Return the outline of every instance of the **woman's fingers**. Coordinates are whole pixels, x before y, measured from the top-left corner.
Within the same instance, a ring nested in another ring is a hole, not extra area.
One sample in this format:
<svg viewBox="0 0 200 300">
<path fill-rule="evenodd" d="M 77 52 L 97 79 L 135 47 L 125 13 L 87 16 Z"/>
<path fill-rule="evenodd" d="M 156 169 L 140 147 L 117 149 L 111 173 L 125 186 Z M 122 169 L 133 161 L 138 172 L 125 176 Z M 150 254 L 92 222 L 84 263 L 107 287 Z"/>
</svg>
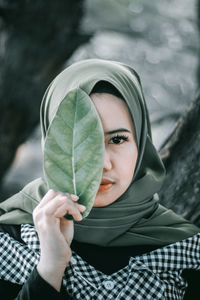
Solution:
<svg viewBox="0 0 200 300">
<path fill-rule="evenodd" d="M 55 211 L 54 216 L 60 218 L 66 215 L 66 214 L 70 215 L 77 221 L 81 221 L 82 219 L 81 211 L 82 213 L 86 208 L 85 206 L 77 204 L 71 203 L 70 204 L 68 203 L 66 204 L 65 202 L 65 204 L 61 206 Z"/>
<path fill-rule="evenodd" d="M 82 216 L 80 212 L 84 212 L 85 208 L 84 206 L 77 203 L 76 203 L 79 198 L 78 196 L 74 195 L 57 192 L 50 190 L 45 196 L 37 207 L 34 214 L 36 219 L 38 215 L 44 215 L 48 217 L 53 216 L 59 218 L 63 217 L 65 214 L 69 214 L 73 216 L 74 219 L 78 221 L 82 220 Z"/>
<path fill-rule="evenodd" d="M 76 195 L 72 194 L 68 194 L 69 196 L 72 200 L 72 201 L 76 201 L 74 202 L 78 201 L 79 197 Z"/>
<path fill-rule="evenodd" d="M 53 199 L 51 200 L 53 201 L 50 201 L 44 206 L 42 208 L 43 213 L 47 216 L 49 216 L 54 215 L 54 214 L 56 210 L 56 209 L 65 204 L 66 201 L 67 203 L 67 198 L 66 196 L 58 195 Z"/>
<path fill-rule="evenodd" d="M 46 270 L 49 272 L 48 267 L 51 271 L 53 269 L 57 272 L 56 270 L 61 270 L 62 275 L 64 270 L 70 259 L 72 253 L 70 248 L 71 242 L 73 238 L 74 232 L 74 223 L 71 221 L 65 219 L 64 216 L 67 213 L 71 214 L 76 221 L 82 220 L 81 213 L 85 208 L 77 203 L 78 197 L 74 195 L 67 194 L 61 193 L 57 191 L 50 190 L 44 197 L 39 205 L 35 209 L 33 212 L 33 216 L 34 222 L 39 238 L 40 242 L 41 252 L 40 261 L 38 265 L 38 269 L 41 273 Z"/>
<path fill-rule="evenodd" d="M 68 197 L 73 201 L 78 201 L 79 197 L 76 195 L 71 194 L 67 193 L 63 193 L 52 189 L 50 189 L 45 195 L 41 201 L 38 205 L 37 207 L 40 208 L 44 207 L 49 201 L 53 200 L 56 196 L 61 195 L 67 196 Z"/>
<path fill-rule="evenodd" d="M 37 207 L 37 208 L 41 208 L 47 203 L 51 200 L 56 197 L 57 193 L 55 190 L 51 189 L 45 194 L 45 195 L 40 202 Z"/>
<path fill-rule="evenodd" d="M 56 209 L 55 213 L 54 211 L 54 216 L 58 218 L 60 218 L 67 214 L 72 215 L 74 219 L 78 221 L 82 220 L 82 217 L 81 212 L 83 212 L 86 208 L 86 207 L 82 205 L 76 204 L 75 206 L 73 205 L 62 205 Z"/>
</svg>

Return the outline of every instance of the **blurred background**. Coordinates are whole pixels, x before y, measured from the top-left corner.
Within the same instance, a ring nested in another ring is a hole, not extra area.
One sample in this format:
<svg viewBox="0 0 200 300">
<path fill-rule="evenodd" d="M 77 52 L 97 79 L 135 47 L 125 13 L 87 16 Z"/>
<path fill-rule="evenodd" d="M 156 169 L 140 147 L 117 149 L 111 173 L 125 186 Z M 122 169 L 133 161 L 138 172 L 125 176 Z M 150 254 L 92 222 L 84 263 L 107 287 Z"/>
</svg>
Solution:
<svg viewBox="0 0 200 300">
<path fill-rule="evenodd" d="M 131 65 L 140 75 L 152 123 L 154 143 L 158 149 L 173 130 L 177 121 L 184 113 L 194 99 L 199 87 L 199 69 L 200 53 L 199 32 L 200 0 L 158 0 L 154 1 L 144 0 L 63 0 L 57 1 L 29 0 L 0 0 L 0 116 L 0 163 L 1 201 L 19 190 L 28 182 L 43 175 L 42 166 L 42 154 L 40 144 L 39 107 L 43 94 L 48 85 L 55 75 L 72 63 L 87 58 L 98 58 L 116 60 Z"/>
</svg>

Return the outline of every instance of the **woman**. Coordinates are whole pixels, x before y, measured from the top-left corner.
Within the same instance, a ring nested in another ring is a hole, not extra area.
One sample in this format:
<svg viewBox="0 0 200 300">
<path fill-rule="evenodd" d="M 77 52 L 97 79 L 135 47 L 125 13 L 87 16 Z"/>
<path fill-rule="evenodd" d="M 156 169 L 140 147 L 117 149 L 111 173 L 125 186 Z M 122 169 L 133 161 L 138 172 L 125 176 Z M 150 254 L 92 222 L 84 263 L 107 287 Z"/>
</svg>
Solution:
<svg viewBox="0 0 200 300">
<path fill-rule="evenodd" d="M 157 193 L 161 187 L 165 172 L 164 167 L 151 141 L 151 132 L 148 114 L 139 78 L 135 71 L 128 66 L 115 62 L 94 59 L 82 61 L 71 66 L 58 75 L 46 92 L 41 107 L 41 121 L 43 142 L 56 111 L 63 98 L 74 88 L 79 87 L 90 96 L 101 120 L 105 138 L 104 164 L 101 183 L 90 214 L 82 220 L 85 206 L 78 204 L 78 196 L 47 189 L 46 181 L 40 179 L 33 181 L 20 192 L 1 204 L 1 278 L 0 292 L 4 295 L 4 299 L 39 299 L 43 297 L 47 299 L 182 299 L 187 285 L 181 274 L 186 270 L 200 269 L 200 235 L 197 227 L 158 204 Z M 63 218 L 67 213 L 73 216 L 74 221 Z"/>
</svg>

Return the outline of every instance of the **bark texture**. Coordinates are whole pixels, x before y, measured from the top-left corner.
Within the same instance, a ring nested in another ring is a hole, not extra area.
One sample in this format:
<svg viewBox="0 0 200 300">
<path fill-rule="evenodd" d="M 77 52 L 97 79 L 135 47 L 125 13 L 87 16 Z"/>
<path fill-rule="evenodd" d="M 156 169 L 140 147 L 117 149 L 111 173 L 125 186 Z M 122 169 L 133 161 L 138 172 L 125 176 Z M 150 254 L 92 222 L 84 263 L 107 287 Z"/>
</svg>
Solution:
<svg viewBox="0 0 200 300">
<path fill-rule="evenodd" d="M 197 225 L 200 226 L 200 90 L 199 88 L 197 99 L 193 102 L 184 116 L 179 120 L 175 129 L 161 148 L 161 153 L 167 172 L 166 178 L 160 193 L 161 203 L 167 207 L 171 208 L 176 212 Z M 197 0 L 197 22 L 199 31 L 200 33 L 200 0 Z M 200 55 L 199 58 L 199 64 L 197 67 L 197 78 L 198 86 L 200 86 Z"/>
<path fill-rule="evenodd" d="M 200 226 L 200 97 L 199 95 L 189 108 L 186 114 L 179 120 L 175 129 L 163 146 L 160 152 L 167 170 L 167 175 L 160 193 L 161 203 L 167 207 L 171 208 L 175 211 L 199 226 Z"/>
<path fill-rule="evenodd" d="M 1 67 L 0 72 L 0 112 L 1 116 L 0 121 L 0 181 L 13 160 L 17 147 L 26 140 L 37 124 L 39 120 L 39 108 L 42 96 L 50 81 L 60 70 L 62 66 L 80 44 L 88 41 L 89 36 L 81 33 L 80 28 L 80 24 L 84 11 L 84 1 L 80 0 L 61 0 L 57 1 L 53 0 L 44 1 L 38 0 L 9 0 L 0 2 L 0 63 Z"/>
</svg>

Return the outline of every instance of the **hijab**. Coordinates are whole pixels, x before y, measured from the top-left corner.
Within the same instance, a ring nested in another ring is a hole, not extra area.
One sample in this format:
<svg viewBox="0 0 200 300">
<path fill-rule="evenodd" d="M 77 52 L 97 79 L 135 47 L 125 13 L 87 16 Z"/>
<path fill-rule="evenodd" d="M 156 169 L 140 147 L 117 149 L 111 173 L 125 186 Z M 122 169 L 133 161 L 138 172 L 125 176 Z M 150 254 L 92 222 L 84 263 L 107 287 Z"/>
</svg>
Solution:
<svg viewBox="0 0 200 300">
<path fill-rule="evenodd" d="M 89 95 L 97 83 L 102 81 L 110 83 L 119 93 L 127 104 L 133 121 L 138 148 L 138 158 L 135 172 L 131 184 L 124 194 L 111 204 L 105 207 L 93 207 L 89 215 L 80 222 L 74 222 L 74 239 L 81 242 L 104 246 L 154 245 L 166 245 L 186 238 L 200 231 L 197 227 L 172 211 L 160 205 L 158 200 L 158 194 L 165 176 L 165 169 L 157 151 L 152 142 L 151 130 L 148 112 L 144 97 L 140 80 L 138 75 L 134 69 L 126 65 L 119 62 L 96 59 L 90 59 L 78 62 L 63 70 L 53 81 L 48 88 L 42 100 L 40 117 L 42 134 L 42 145 L 43 147 L 49 126 L 54 118 L 57 110 L 61 102 L 70 91 L 75 88 L 80 88 Z M 48 190 L 46 180 L 39 178 L 30 183 L 21 191 L 0 204 L 0 223 L 15 224 L 29 223 L 33 224 L 32 215 L 33 210 Z"/>
</svg>

